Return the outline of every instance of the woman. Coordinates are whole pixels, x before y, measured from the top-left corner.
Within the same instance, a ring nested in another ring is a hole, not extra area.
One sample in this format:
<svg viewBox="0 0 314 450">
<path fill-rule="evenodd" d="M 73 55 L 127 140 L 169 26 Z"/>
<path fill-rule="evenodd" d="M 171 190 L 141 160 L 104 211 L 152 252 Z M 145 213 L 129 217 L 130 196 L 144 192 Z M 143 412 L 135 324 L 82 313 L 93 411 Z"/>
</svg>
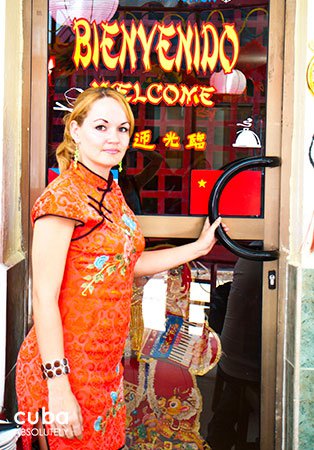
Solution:
<svg viewBox="0 0 314 450">
<path fill-rule="evenodd" d="M 49 185 L 35 204 L 32 213 L 34 228 L 32 259 L 34 325 L 21 347 L 17 367 L 17 390 L 20 412 L 33 418 L 39 410 L 49 413 L 48 441 L 50 449 L 99 449 L 116 450 L 124 446 L 125 408 L 123 397 L 121 359 L 129 326 L 131 289 L 134 276 L 150 275 L 174 267 L 208 253 L 216 241 L 214 233 L 221 220 L 219 219 L 211 227 L 207 221 L 198 240 L 184 246 L 144 253 L 144 240 L 135 217 L 125 202 L 119 186 L 113 181 L 110 169 L 121 161 L 128 147 L 134 126 L 134 118 L 126 99 L 117 91 L 106 88 L 89 88 L 77 98 L 73 111 L 65 117 L 64 140 L 57 149 L 57 158 L 62 174 Z M 26 450 L 30 449 L 31 421 L 25 419 L 23 443 Z"/>
</svg>

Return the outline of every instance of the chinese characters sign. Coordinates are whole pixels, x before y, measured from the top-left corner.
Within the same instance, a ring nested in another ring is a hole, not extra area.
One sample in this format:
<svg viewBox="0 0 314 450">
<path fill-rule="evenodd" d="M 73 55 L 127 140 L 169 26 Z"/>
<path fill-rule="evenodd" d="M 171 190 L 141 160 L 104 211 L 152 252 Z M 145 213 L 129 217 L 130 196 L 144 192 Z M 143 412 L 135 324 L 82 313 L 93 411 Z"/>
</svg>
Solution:
<svg viewBox="0 0 314 450">
<path fill-rule="evenodd" d="M 135 148 L 144 150 L 148 151 L 152 151 L 156 149 L 156 145 L 151 143 L 152 136 L 152 132 L 148 129 L 149 130 L 143 130 L 135 133 L 132 145 L 134 149 Z M 200 151 L 205 151 L 206 147 L 206 134 L 199 132 L 187 134 L 187 139 L 188 143 L 183 147 L 186 149 Z M 166 148 L 170 149 L 177 150 L 181 148 L 180 138 L 175 131 L 169 131 L 162 137 L 162 141 Z"/>
</svg>

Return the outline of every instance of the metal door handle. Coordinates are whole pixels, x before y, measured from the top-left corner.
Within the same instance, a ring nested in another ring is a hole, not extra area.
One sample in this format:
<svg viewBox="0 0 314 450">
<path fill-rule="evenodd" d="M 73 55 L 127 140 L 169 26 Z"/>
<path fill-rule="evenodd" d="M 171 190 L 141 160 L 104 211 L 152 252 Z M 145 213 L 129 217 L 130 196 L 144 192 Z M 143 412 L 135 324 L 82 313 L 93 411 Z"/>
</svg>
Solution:
<svg viewBox="0 0 314 450">
<path fill-rule="evenodd" d="M 241 159 L 229 164 L 224 173 L 218 179 L 213 188 L 209 199 L 208 210 L 209 219 L 211 223 L 215 221 L 219 215 L 218 210 L 219 201 L 223 190 L 232 177 L 244 170 L 255 167 L 276 167 L 280 166 L 281 162 L 280 158 L 268 156 L 260 156 L 256 157 L 250 157 Z M 237 243 L 228 236 L 220 225 L 216 231 L 217 238 L 225 247 L 235 254 L 246 259 L 262 261 L 271 261 L 279 258 L 279 250 L 258 250 L 245 247 Z"/>
</svg>

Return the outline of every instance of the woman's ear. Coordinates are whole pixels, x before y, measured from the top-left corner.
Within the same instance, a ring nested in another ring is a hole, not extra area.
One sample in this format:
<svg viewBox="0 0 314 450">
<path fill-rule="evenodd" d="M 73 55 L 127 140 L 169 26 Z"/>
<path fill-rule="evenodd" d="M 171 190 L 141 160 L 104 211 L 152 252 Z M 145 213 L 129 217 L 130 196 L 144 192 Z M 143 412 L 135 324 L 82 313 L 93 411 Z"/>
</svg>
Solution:
<svg viewBox="0 0 314 450">
<path fill-rule="evenodd" d="M 75 120 L 72 120 L 69 128 L 71 136 L 75 142 L 75 143 L 79 143 L 80 139 L 79 138 L 79 132 L 80 128 L 78 124 Z"/>
</svg>

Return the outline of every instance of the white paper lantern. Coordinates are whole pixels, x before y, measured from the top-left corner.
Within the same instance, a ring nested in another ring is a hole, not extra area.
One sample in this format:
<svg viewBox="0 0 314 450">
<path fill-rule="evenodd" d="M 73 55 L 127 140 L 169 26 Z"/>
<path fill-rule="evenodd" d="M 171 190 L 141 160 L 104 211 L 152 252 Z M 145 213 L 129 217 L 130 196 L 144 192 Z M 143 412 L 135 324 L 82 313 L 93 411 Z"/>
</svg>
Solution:
<svg viewBox="0 0 314 450">
<path fill-rule="evenodd" d="M 244 74 L 239 70 L 234 69 L 230 74 L 225 74 L 223 70 L 219 72 L 214 72 L 211 76 L 210 81 L 210 85 L 216 89 L 216 93 L 221 94 L 228 94 L 239 95 L 243 93 L 246 87 L 246 78 Z"/>
<path fill-rule="evenodd" d="M 116 12 L 119 5 L 119 0 L 49 0 L 49 11 L 54 20 L 59 24 L 66 25 L 71 25 L 74 19 L 83 18 L 87 19 L 90 22 L 96 21 L 97 24 L 103 21 L 109 21 Z"/>
</svg>

